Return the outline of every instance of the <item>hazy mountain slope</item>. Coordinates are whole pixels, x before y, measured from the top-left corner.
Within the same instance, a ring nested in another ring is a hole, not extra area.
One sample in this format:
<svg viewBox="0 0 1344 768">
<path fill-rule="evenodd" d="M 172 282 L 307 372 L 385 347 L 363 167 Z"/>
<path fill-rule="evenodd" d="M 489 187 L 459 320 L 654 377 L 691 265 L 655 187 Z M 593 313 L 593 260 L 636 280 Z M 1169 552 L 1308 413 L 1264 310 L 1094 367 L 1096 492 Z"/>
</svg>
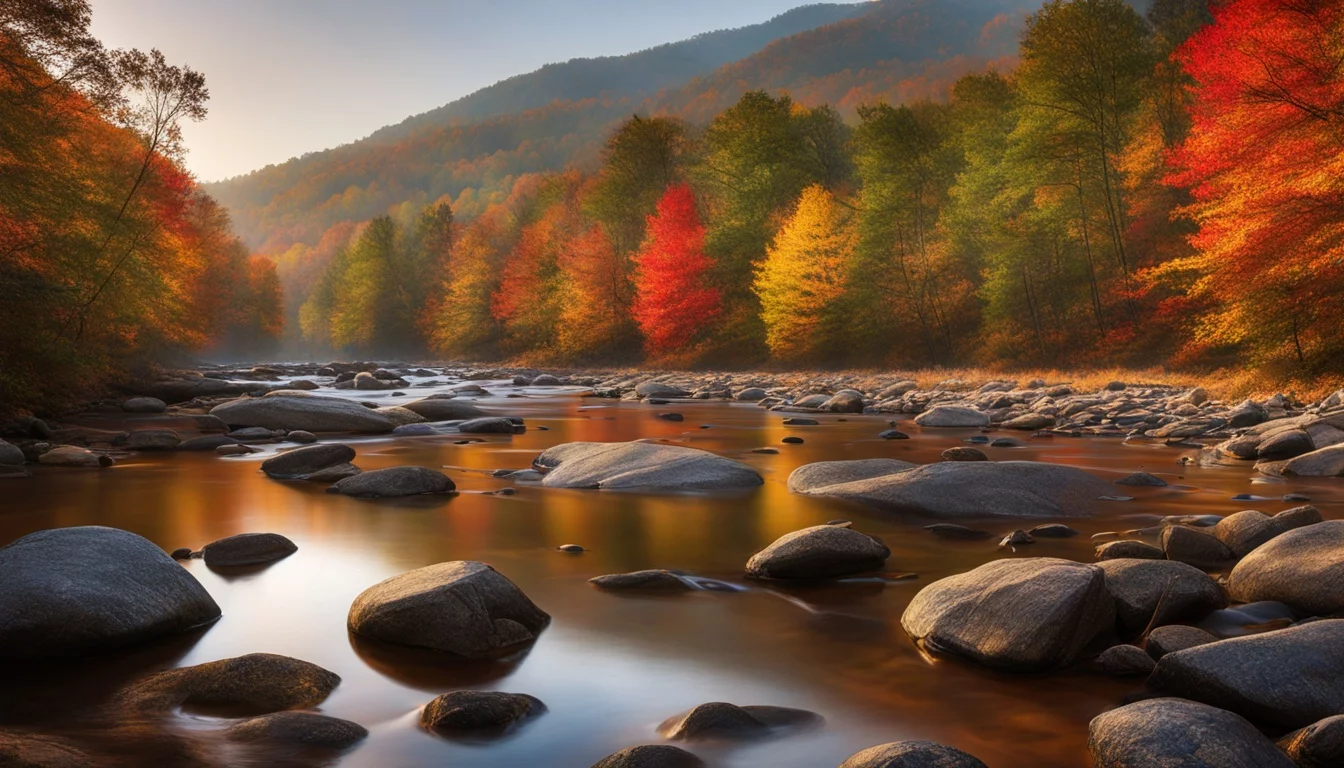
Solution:
<svg viewBox="0 0 1344 768">
<path fill-rule="evenodd" d="M 702 123 L 750 89 L 788 89 L 803 103 L 832 103 L 847 106 L 884 97 L 893 101 L 941 94 L 956 77 L 1013 48 L 1026 0 L 881 0 L 862 6 L 862 14 L 773 41 L 762 50 L 677 87 L 648 96 L 615 93 L 581 100 L 552 101 L 539 108 L 477 120 L 415 118 L 360 142 L 317 153 L 210 186 L 210 191 L 232 211 L 236 228 L 255 249 L 276 255 L 295 243 L 316 244 L 326 229 L 341 222 L 365 220 L 403 205 L 418 206 L 446 197 L 462 216 L 474 215 L 491 199 L 506 195 L 518 176 L 595 160 L 605 137 L 618 121 L 636 111 L 672 114 Z"/>
</svg>

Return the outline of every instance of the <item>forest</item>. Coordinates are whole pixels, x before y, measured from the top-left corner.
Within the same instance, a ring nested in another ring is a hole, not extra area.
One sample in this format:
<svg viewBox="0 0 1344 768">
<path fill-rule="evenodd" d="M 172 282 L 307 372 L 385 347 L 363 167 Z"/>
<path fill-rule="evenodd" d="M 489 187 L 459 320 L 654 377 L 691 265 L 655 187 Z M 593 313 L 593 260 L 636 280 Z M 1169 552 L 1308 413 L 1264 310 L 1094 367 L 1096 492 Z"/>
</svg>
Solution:
<svg viewBox="0 0 1344 768">
<path fill-rule="evenodd" d="M 520 176 L 506 197 L 457 218 L 449 201 L 331 228 L 317 246 L 295 245 L 279 258 L 281 272 L 312 281 L 293 328 L 309 352 L 367 356 L 375 353 L 568 364 L 638 362 L 669 366 L 776 364 L 826 367 L 1167 365 L 1191 369 L 1254 368 L 1288 381 L 1328 375 L 1344 363 L 1344 242 L 1344 132 L 1344 6 L 1324 0 L 1158 0 L 1144 17 L 1122 0 L 1052 0 L 1027 19 L 1014 68 L 987 68 L 956 80 L 947 99 L 863 103 L 852 120 L 830 105 L 804 106 L 785 92 L 749 91 L 703 125 L 666 115 L 634 115 L 612 132 L 596 167 Z"/>
<path fill-rule="evenodd" d="M 0 265 L 0 410 L 61 405 L 148 365 L 182 359 L 188 354 L 265 355 L 273 351 L 283 323 L 281 287 L 272 261 L 252 255 L 232 231 L 228 215 L 182 167 L 182 123 L 205 118 L 208 94 L 202 74 L 168 62 L 159 51 L 106 50 L 89 31 L 91 9 L 85 0 L 26 0 L 0 3 Z"/>
</svg>

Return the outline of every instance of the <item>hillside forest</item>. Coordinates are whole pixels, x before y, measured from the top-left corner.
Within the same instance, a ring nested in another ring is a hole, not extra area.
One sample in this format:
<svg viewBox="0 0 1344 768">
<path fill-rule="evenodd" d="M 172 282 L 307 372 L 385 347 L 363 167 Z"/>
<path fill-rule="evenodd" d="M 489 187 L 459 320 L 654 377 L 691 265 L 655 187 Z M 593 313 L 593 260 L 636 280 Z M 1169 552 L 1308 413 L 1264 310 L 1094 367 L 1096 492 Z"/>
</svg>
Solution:
<svg viewBox="0 0 1344 768">
<path fill-rule="evenodd" d="M 106 51 L 88 33 L 88 6 L 81 0 L 0 3 L 0 108 L 0 201 L 0 402 L 57 397 L 149 361 L 187 354 L 258 359 L 271 355 L 426 358 L 578 365 L 893 367 L 979 365 L 992 368 L 1154 366 L 1199 370 L 1251 368 L 1286 381 L 1337 376 L 1344 355 L 1344 5 L 1328 0 L 1156 0 L 1143 14 L 1122 0 L 1051 0 L 1017 23 L 1000 13 L 954 33 L 980 41 L 976 56 L 953 55 L 918 70 L 893 59 L 866 71 L 833 61 L 836 73 L 794 89 L 759 83 L 739 61 L 610 121 L 630 100 L 559 102 L 540 111 L 605 128 L 596 149 L 528 136 L 511 148 L 478 147 L 480 159 L 547 155 L 556 170 L 486 174 L 491 184 L 431 195 L 428 176 L 403 179 L 417 194 L 365 196 L 344 211 L 327 196 L 305 208 L 303 174 L 335 156 L 311 156 L 209 188 L 219 202 L 183 170 L 179 125 L 205 117 L 205 79 L 152 53 Z M 379 157 L 414 158 L 420 168 L 514 116 L 424 130 L 396 126 L 374 145 Z M 799 38 L 869 40 L 865 35 L 921 37 L 927 16 L 851 15 Z"/>
</svg>

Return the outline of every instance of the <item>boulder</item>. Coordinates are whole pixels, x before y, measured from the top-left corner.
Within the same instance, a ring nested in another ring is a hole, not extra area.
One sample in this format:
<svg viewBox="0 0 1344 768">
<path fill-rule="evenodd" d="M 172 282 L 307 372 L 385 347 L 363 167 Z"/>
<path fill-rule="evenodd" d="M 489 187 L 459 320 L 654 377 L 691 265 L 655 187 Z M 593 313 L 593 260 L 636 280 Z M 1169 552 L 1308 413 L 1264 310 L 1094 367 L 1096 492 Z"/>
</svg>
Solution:
<svg viewBox="0 0 1344 768">
<path fill-rule="evenodd" d="M 301 396 L 273 393 L 261 398 L 239 398 L 214 407 L 210 412 L 232 427 L 257 427 L 286 431 L 383 433 L 390 432 L 395 425 L 387 416 L 347 399 L 309 395 Z"/>
<path fill-rule="evenodd" d="M 988 461 L 988 456 L 981 450 L 977 448 L 966 446 L 957 446 L 943 450 L 941 453 L 941 458 L 946 461 Z"/>
<path fill-rule="evenodd" d="M 752 387 L 741 390 L 734 394 L 733 399 L 742 402 L 758 402 L 766 398 L 768 394 L 764 389 L 757 387 Z"/>
<path fill-rule="evenodd" d="M 928 741 L 900 741 L 872 747 L 851 755 L 838 768 L 986 768 L 985 764 L 973 756 L 954 748 Z"/>
<path fill-rule="evenodd" d="M 1318 509 L 1310 505 L 1303 505 L 1278 512 L 1273 518 L 1282 530 L 1286 531 L 1319 523 L 1324 521 Z"/>
<path fill-rule="evenodd" d="M 1280 739 L 1278 745 L 1291 758 L 1298 768 L 1336 768 L 1344 764 L 1344 715 L 1336 715 L 1295 731 Z"/>
<path fill-rule="evenodd" d="M 1253 551 L 1239 562 L 1230 573 L 1228 584 L 1229 594 L 1236 600 L 1244 602 L 1280 601 L 1308 615 L 1331 615 L 1344 612 L 1344 521 L 1328 521 L 1294 529 L 1282 534 Z"/>
<path fill-rule="evenodd" d="M 1162 548 L 1168 559 L 1204 568 L 1216 568 L 1234 559 L 1231 550 L 1214 536 L 1183 525 L 1172 525 L 1163 529 L 1161 536 Z"/>
<path fill-rule="evenodd" d="M 416 413 L 429 422 L 450 421 L 479 418 L 487 414 L 471 402 L 449 398 L 427 398 L 402 405 L 401 407 Z"/>
<path fill-rule="evenodd" d="M 1123 559 L 1165 560 L 1166 555 L 1161 548 L 1139 540 L 1121 540 L 1103 543 L 1095 548 L 1095 556 L 1098 561 L 1105 561 Z"/>
<path fill-rule="evenodd" d="M 750 466 L 698 449 L 654 443 L 634 442 L 618 443 L 578 442 L 559 445 L 542 452 L 533 462 L 535 468 L 545 473 L 542 484 L 548 487 L 618 489 L 637 488 L 656 491 L 723 490 L 749 488 L 763 484 L 761 476 Z"/>
<path fill-rule="evenodd" d="M 706 764 L 695 755 L 672 745 L 643 745 L 624 749 L 605 758 L 595 764 L 590 768 L 706 768 Z"/>
<path fill-rule="evenodd" d="M 636 386 L 635 391 L 636 395 L 641 398 L 687 398 L 691 396 L 690 392 L 677 386 L 656 382 L 643 382 Z"/>
<path fill-rule="evenodd" d="M 1315 621 L 1284 629 L 1223 640 L 1168 654 L 1160 659 L 1149 684 L 1156 690 L 1223 708 L 1258 722 L 1290 729 L 1305 727 L 1323 718 L 1344 713 L 1344 655 L 1338 651 L 1344 643 L 1344 619 Z"/>
<path fill-rule="evenodd" d="M 1336 477 L 1344 475 L 1344 442 L 1297 456 L 1285 462 L 1279 469 L 1279 473 L 1288 476 L 1319 477 Z"/>
<path fill-rule="evenodd" d="M 524 720 L 545 713 L 546 707 L 540 700 L 530 695 L 485 691 L 462 690 L 442 694 L 427 704 L 421 712 L 420 725 L 428 730 L 445 734 L 457 731 L 484 730 L 504 730 Z"/>
<path fill-rule="evenodd" d="M 800 466 L 789 475 L 787 483 L 790 492 L 805 493 L 829 486 L 893 474 L 917 467 L 917 464 L 888 458 L 816 462 Z"/>
<path fill-rule="evenodd" d="M 424 567 L 386 580 L 366 590 L 354 602 L 348 615 L 348 628 L 356 634 L 391 643 L 426 648 L 472 658 L 489 658 L 510 652 L 533 641 L 549 623 L 550 616 L 534 605 L 518 587 L 490 566 L 480 562 L 456 561 Z"/>
<path fill-rule="evenodd" d="M 918 415 L 913 421 L 921 427 L 938 428 L 969 428 L 984 427 L 989 425 L 989 416 L 985 413 L 970 407 L 960 406 L 937 406 Z"/>
<path fill-rule="evenodd" d="M 26 461 L 25 455 L 21 449 L 14 445 L 4 440 L 0 439 L 0 465 L 7 466 L 14 466 L 23 465 Z"/>
<path fill-rule="evenodd" d="M 549 374 L 540 374 L 531 380 L 531 386 L 540 387 L 551 387 L 560 386 L 561 382 L 556 376 Z"/>
<path fill-rule="evenodd" d="M 1184 563 L 1165 560 L 1125 558 L 1106 560 L 1097 564 L 1104 574 L 1106 588 L 1113 598 L 1121 627 L 1129 633 L 1141 632 L 1150 625 L 1185 620 L 1197 620 L 1213 611 L 1226 607 L 1227 601 L 1217 583 L 1203 571 Z M 1160 607 L 1160 615 L 1154 616 Z"/>
<path fill-rule="evenodd" d="M 410 425 L 423 423 L 427 420 L 415 412 L 409 409 L 398 406 L 388 406 L 378 408 L 374 411 L 378 414 L 386 417 L 393 424 L 393 428 Z"/>
<path fill-rule="evenodd" d="M 506 417 L 486 417 L 464 421 L 458 425 L 458 431 L 465 434 L 513 434 L 516 430 L 514 422 Z"/>
<path fill-rule="evenodd" d="M 1284 530 L 1279 522 L 1268 516 L 1255 510 L 1245 510 L 1226 517 L 1214 526 L 1213 535 L 1227 547 L 1236 558 L 1242 558 L 1258 547 L 1280 534 Z"/>
<path fill-rule="evenodd" d="M 347 749 L 368 736 L 368 730 L 357 723 L 311 712 L 284 711 L 251 718 L 234 723 L 225 730 L 229 739 L 241 742 L 261 742 L 298 745 L 338 750 Z"/>
<path fill-rule="evenodd" d="M 821 718 L 814 713 L 805 710 L 768 706 L 738 706 L 723 702 L 700 704 L 689 711 L 665 720 L 657 729 L 666 739 L 687 741 L 706 740 L 736 740 L 760 738 L 783 729 L 803 727 L 821 723 Z"/>
<path fill-rule="evenodd" d="M 1218 641 L 1217 637 L 1197 627 L 1173 624 L 1157 627 L 1147 637 L 1145 645 L 1148 654 L 1155 660 L 1159 660 L 1167 654 Z"/>
<path fill-rule="evenodd" d="M 123 402 L 121 406 L 122 410 L 129 413 L 150 414 L 164 413 L 167 409 L 167 404 L 162 400 L 152 397 L 133 397 Z"/>
<path fill-rule="evenodd" d="M 86 449 L 71 445 L 63 445 L 52 448 L 38 456 L 38 464 L 50 466 L 96 468 L 113 466 L 114 460 L 109 456 L 92 452 Z"/>
<path fill-rule="evenodd" d="M 317 442 L 317 437 L 310 432 L 302 430 L 292 430 L 285 435 L 285 440 L 299 444 L 312 444 Z"/>
<path fill-rule="evenodd" d="M 1092 720 L 1089 727 L 1089 746 L 1096 768 L 1292 768 L 1292 762 L 1252 725 L 1235 714 L 1198 703 L 1174 698 L 1157 698 L 1138 702 L 1103 713 Z"/>
<path fill-rule="evenodd" d="M 1151 673 L 1155 665 L 1154 661 L 1145 650 L 1136 646 L 1121 644 L 1107 649 L 1097 656 L 1094 662 L 1094 667 L 1103 674 L 1114 676 L 1146 676 Z"/>
<path fill-rule="evenodd" d="M 890 550 L 881 540 L 846 527 L 823 525 L 807 528 L 784 535 L 750 558 L 746 567 L 747 576 L 760 578 L 789 579 L 822 579 L 838 577 L 880 569 L 890 554 Z"/>
<path fill-rule="evenodd" d="M 1029 518 L 1068 518 L 1088 516 L 1097 511 L 1100 498 L 1112 490 L 1109 484 L 1079 469 L 1061 465 L 1021 461 L 1004 462 L 941 462 L 887 475 L 808 490 L 808 494 L 854 500 L 898 512 L 908 512 L 943 518 L 998 516 Z"/>
<path fill-rule="evenodd" d="M 356 452 L 348 446 L 334 443 L 328 443 L 309 446 L 280 453 L 262 462 L 261 471 L 270 477 L 281 479 L 303 479 L 322 469 L 351 462 L 355 458 Z"/>
<path fill-rule="evenodd" d="M 439 471 L 425 467 L 404 466 L 365 471 L 337 480 L 327 492 L 362 498 L 393 498 L 422 495 L 446 494 L 455 492 L 456 487 L 451 479 Z"/>
<path fill-rule="evenodd" d="M 0 549 L 0 660 L 93 654 L 199 628 L 218 619 L 221 610 L 195 578 L 158 547 L 138 535 L 119 529 L 89 526 L 46 530 L 29 534 Z"/>
<path fill-rule="evenodd" d="M 130 431 L 127 446 L 130 450 L 149 451 L 176 450 L 182 442 L 176 431 L 166 429 L 146 429 Z"/>
<path fill-rule="evenodd" d="M 140 709 L 164 712 L 184 707 L 201 709 L 224 710 L 233 715 L 247 716 L 266 714 L 286 710 L 312 708 L 324 701 L 341 681 L 338 675 L 314 664 L 285 656 L 266 653 L 256 653 L 157 673 L 134 683 L 119 694 L 121 702 Z"/>
<path fill-rule="evenodd" d="M 203 549 L 203 557 L 208 567 L 233 567 L 257 565 L 271 562 L 282 559 L 297 551 L 297 546 L 286 537 L 273 533 L 242 533 L 209 543 Z"/>
<path fill-rule="evenodd" d="M 590 584 L 600 589 L 611 591 L 629 591 L 672 592 L 693 591 L 695 587 L 677 574 L 667 570 L 653 569 L 620 574 L 613 574 L 595 577 L 589 580 Z"/>
<path fill-rule="evenodd" d="M 837 413 L 862 413 L 864 409 L 864 402 L 862 394 L 853 390 L 841 390 L 820 405 L 820 410 Z"/>
<path fill-rule="evenodd" d="M 921 589 L 900 619 L 905 631 L 928 649 L 963 656 L 991 667 L 1021 671 L 1047 671 L 1067 666 L 1099 635 L 1114 630 L 1115 604 L 1106 588 L 1104 571 L 1100 567 L 1052 558 L 1026 558 L 994 560 L 969 572 L 941 579 Z"/>
<path fill-rule="evenodd" d="M 1310 435 L 1302 429 L 1287 429 L 1268 435 L 1257 444 L 1256 457 L 1262 460 L 1281 460 L 1290 459 L 1311 452 L 1316 448 Z"/>
<path fill-rule="evenodd" d="M 1028 413 L 1016 417 L 1003 422 L 1001 426 L 1006 429 L 1035 430 L 1051 428 L 1055 426 L 1056 418 L 1048 414 Z"/>
</svg>

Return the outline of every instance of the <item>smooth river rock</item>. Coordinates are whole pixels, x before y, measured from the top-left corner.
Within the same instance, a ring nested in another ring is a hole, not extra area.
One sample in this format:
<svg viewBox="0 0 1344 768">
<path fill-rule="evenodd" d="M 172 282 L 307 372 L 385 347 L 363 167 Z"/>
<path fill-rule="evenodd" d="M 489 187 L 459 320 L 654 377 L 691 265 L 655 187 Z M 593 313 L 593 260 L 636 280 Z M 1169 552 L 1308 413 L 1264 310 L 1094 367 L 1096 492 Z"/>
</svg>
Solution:
<svg viewBox="0 0 1344 768">
<path fill-rule="evenodd" d="M 1213 611 L 1226 607 L 1227 600 L 1217 583 L 1203 571 L 1187 564 L 1164 560 L 1123 558 L 1106 560 L 1097 564 L 1104 571 L 1106 587 L 1114 599 L 1121 626 L 1130 633 L 1140 633 L 1154 621 L 1154 615 L 1160 606 L 1161 613 L 1156 618 L 1158 624 L 1187 620 L 1197 620 Z"/>
<path fill-rule="evenodd" d="M 1113 631 L 1116 612 L 1114 600 L 1106 588 L 1104 571 L 1099 566 L 1052 558 L 1028 558 L 995 560 L 969 572 L 937 580 L 917 593 L 900 620 L 907 633 L 930 650 L 962 656 L 991 667 L 1019 671 L 1047 671 L 1067 666 L 1099 635 Z"/>
<path fill-rule="evenodd" d="M 457 731 L 484 730 L 504 730 L 524 720 L 545 713 L 546 707 L 540 700 L 530 695 L 488 691 L 461 690 L 449 692 L 438 696 L 423 708 L 420 719 L 421 726 L 431 731 L 447 734 Z"/>
<path fill-rule="evenodd" d="M 213 622 L 220 616 L 220 608 L 196 579 L 158 547 L 137 534 L 112 528 L 90 526 L 46 530 L 29 534 L 0 549 L 0 660 L 82 655 L 101 652 L 191 630 Z"/>
<path fill-rule="evenodd" d="M 960 406 L 937 406 L 915 416 L 914 423 L 922 427 L 937 428 L 972 428 L 989 426 L 990 420 L 988 414 L 970 407 Z"/>
<path fill-rule="evenodd" d="M 688 711 L 665 720 L 658 728 L 660 734 L 671 740 L 693 741 L 706 740 L 748 740 L 776 734 L 785 729 L 806 727 L 820 724 L 823 718 L 807 710 L 770 706 L 739 706 L 724 702 L 711 702 L 699 705 Z"/>
<path fill-rule="evenodd" d="M 270 477 L 281 479 L 303 479 L 323 469 L 353 461 L 356 455 L 355 451 L 348 446 L 335 443 L 328 443 L 309 446 L 280 453 L 262 462 L 261 471 Z"/>
<path fill-rule="evenodd" d="M 941 462 L 882 476 L 808 490 L 809 494 L 859 501 L 896 512 L 907 512 L 948 519 L 990 516 L 1029 518 L 1073 518 L 1095 514 L 1101 503 L 1099 498 L 1111 492 L 1110 484 L 1079 469 L 1067 466 L 1027 461 L 1002 462 Z"/>
<path fill-rule="evenodd" d="M 251 716 L 287 710 L 312 708 L 324 701 L 342 680 L 337 674 L 312 663 L 276 654 L 256 653 L 157 673 L 134 683 L 119 694 L 120 701 L 140 708 L 159 711 L 168 711 L 184 707 L 224 710 L 232 715 Z"/>
<path fill-rule="evenodd" d="M 890 555 L 890 549 L 879 539 L 846 527 L 822 524 L 786 534 L 750 558 L 746 567 L 747 575 L 758 578 L 785 579 L 823 579 L 851 575 L 880 569 Z"/>
<path fill-rule="evenodd" d="M 1335 715 L 1291 733 L 1279 740 L 1278 745 L 1294 762 L 1298 768 L 1338 768 L 1344 764 L 1344 715 Z"/>
<path fill-rule="evenodd" d="M 455 493 L 456 487 L 452 480 L 441 472 L 426 467 L 408 466 L 365 471 L 337 480 L 327 491 L 360 498 L 395 498 L 422 495 Z"/>
<path fill-rule="evenodd" d="M 240 398 L 214 407 L 210 412 L 231 427 L 259 427 L 275 430 L 301 430 L 315 433 L 326 432 L 383 433 L 391 431 L 395 425 L 388 416 L 348 399 L 321 396 L 272 393 L 260 398 Z"/>
<path fill-rule="evenodd" d="M 312 712 L 286 711 L 258 716 L 237 722 L 226 729 L 226 735 L 232 740 L 242 742 L 262 742 L 298 745 L 338 750 L 349 748 L 368 736 L 368 730 L 357 723 Z"/>
<path fill-rule="evenodd" d="M 284 558 L 297 551 L 297 546 L 287 538 L 279 534 L 271 533 L 243 533 L 209 543 L 203 549 L 203 558 L 209 567 L 236 567 L 256 565 L 273 562 Z"/>
<path fill-rule="evenodd" d="M 971 755 L 951 747 L 931 742 L 914 740 L 889 743 L 868 748 L 850 756 L 838 768 L 986 768 L 984 763 Z"/>
<path fill-rule="evenodd" d="M 406 409 L 414 412 L 430 422 L 462 420 L 478 418 L 487 415 L 480 408 L 468 401 L 449 398 L 428 398 L 401 405 Z"/>
<path fill-rule="evenodd" d="M 1251 552 L 1234 567 L 1229 577 L 1228 589 L 1231 596 L 1240 602 L 1279 601 L 1307 614 L 1328 615 L 1344 612 L 1344 521 L 1328 521 L 1291 530 L 1278 536 Z"/>
<path fill-rule="evenodd" d="M 763 484 L 761 476 L 750 466 L 698 449 L 654 443 L 634 442 L 617 443 L 577 442 L 558 445 L 543 452 L 533 461 L 534 467 L 546 473 L 541 483 L 547 487 L 605 489 L 641 489 L 659 491 L 723 490 L 749 488 Z"/>
<path fill-rule="evenodd" d="M 635 746 L 621 750 L 595 763 L 591 768 L 706 768 L 706 764 L 697 756 L 676 746 L 659 744 Z"/>
<path fill-rule="evenodd" d="M 1247 721 L 1233 713 L 1195 702 L 1174 698 L 1156 698 L 1128 705 L 1103 713 L 1092 720 L 1089 727 L 1089 748 L 1094 758 L 1094 768 L 1294 768 L 1293 763 L 1274 744 Z"/>
<path fill-rule="evenodd" d="M 814 462 L 800 466 L 789 475 L 787 483 L 789 491 L 797 493 L 806 493 L 817 489 L 844 483 L 885 476 L 917 467 L 914 463 L 888 458 Z"/>
<path fill-rule="evenodd" d="M 551 617 L 539 608 L 513 583 L 489 565 L 471 561 L 455 561 L 420 568 L 388 579 L 366 590 L 354 601 L 348 616 L 348 628 L 354 633 L 386 642 L 448 652 L 471 658 L 488 658 L 507 653 L 533 641 L 549 623 Z"/>
</svg>

